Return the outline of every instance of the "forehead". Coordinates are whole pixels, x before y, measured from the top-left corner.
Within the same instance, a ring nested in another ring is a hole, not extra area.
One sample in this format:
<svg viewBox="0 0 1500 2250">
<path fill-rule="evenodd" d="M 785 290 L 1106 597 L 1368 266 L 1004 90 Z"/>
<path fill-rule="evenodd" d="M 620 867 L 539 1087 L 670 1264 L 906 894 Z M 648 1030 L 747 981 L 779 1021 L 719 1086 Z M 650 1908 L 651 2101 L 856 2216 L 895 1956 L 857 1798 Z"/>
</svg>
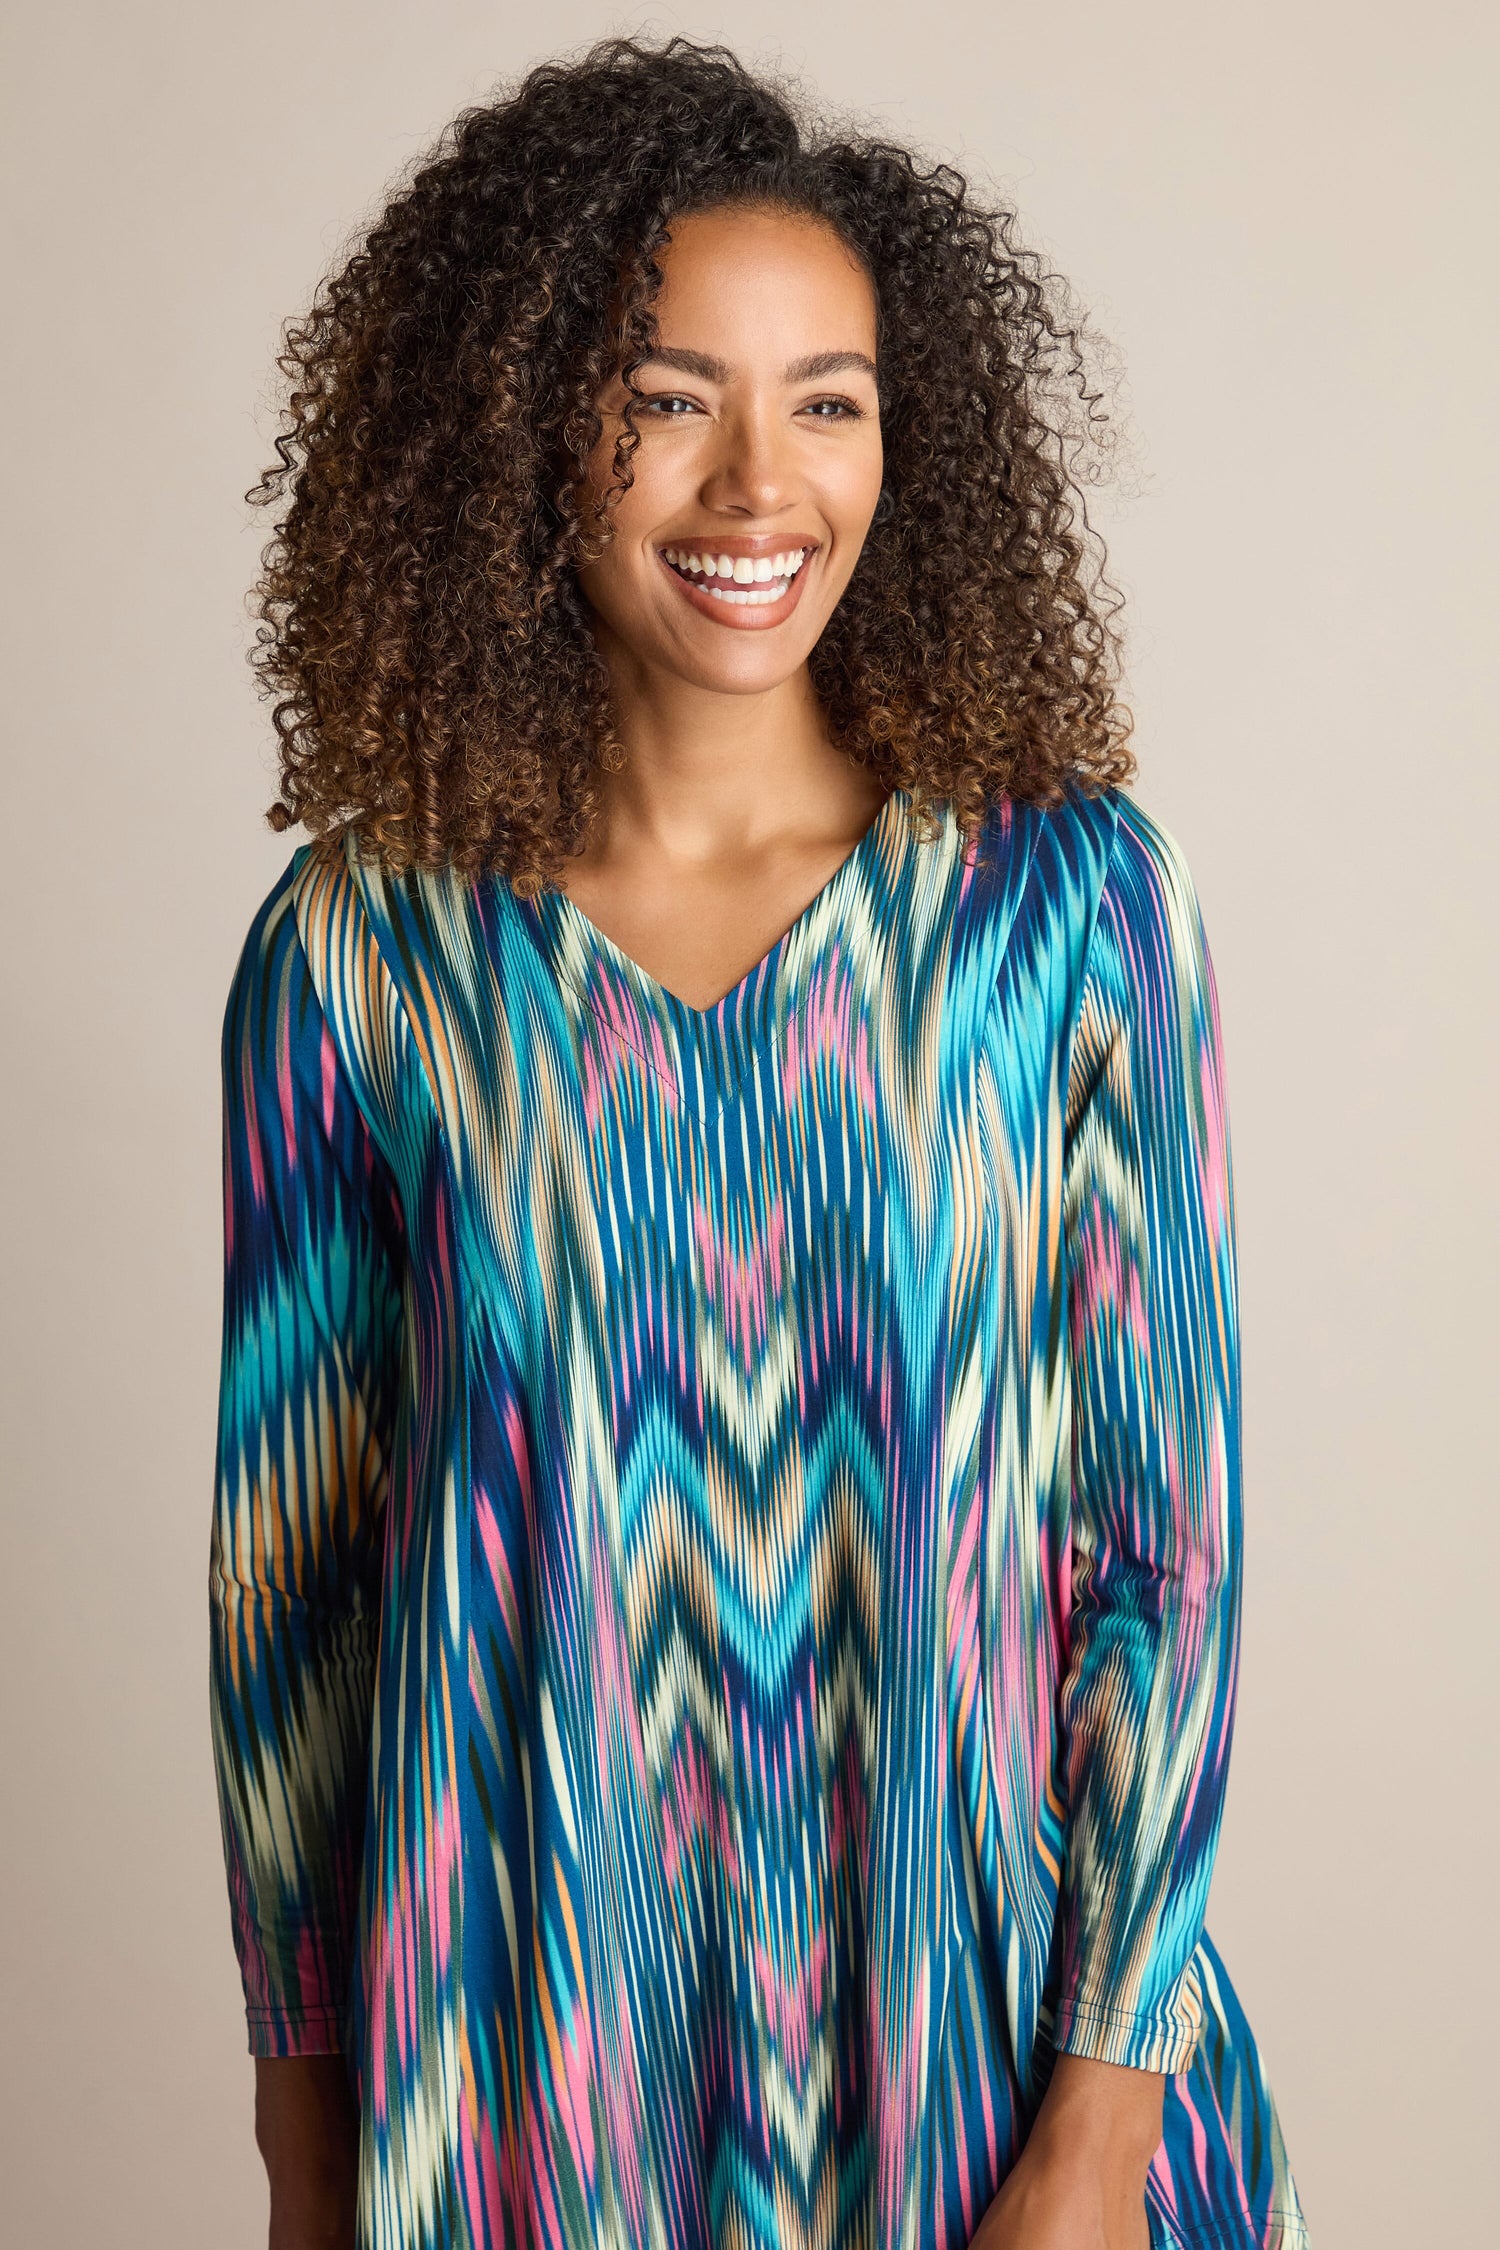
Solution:
<svg viewBox="0 0 1500 2250">
<path fill-rule="evenodd" d="M 693 214 L 676 222 L 658 259 L 664 276 L 655 311 L 662 341 L 737 361 L 790 360 L 812 351 L 850 349 L 874 356 L 876 305 L 871 281 L 851 251 L 825 223 L 800 214 L 735 208 Z"/>
</svg>

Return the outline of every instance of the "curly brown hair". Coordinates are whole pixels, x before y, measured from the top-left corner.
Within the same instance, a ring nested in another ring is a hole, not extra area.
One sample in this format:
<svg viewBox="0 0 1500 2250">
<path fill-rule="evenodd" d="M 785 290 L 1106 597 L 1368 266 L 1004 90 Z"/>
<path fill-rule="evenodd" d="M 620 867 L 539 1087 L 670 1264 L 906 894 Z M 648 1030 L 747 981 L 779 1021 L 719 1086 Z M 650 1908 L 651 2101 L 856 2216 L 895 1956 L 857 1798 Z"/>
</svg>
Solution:
<svg viewBox="0 0 1500 2250">
<path fill-rule="evenodd" d="M 585 468 L 603 433 L 595 400 L 612 374 L 633 383 L 652 346 L 660 253 L 675 218 L 724 204 L 753 203 L 823 220 L 861 260 L 875 288 L 886 494 L 851 581 L 809 661 L 834 742 L 926 810 L 946 799 L 967 831 L 1001 793 L 1042 804 L 1130 779 L 1130 715 L 1118 697 L 1118 607 L 1080 491 L 1078 460 L 1109 421 L 1064 284 L 1016 241 L 1014 212 L 975 201 L 963 176 L 887 141 L 832 129 L 723 49 L 673 37 L 659 47 L 619 38 L 536 68 L 501 98 L 459 113 L 282 342 L 289 396 L 273 465 L 246 499 L 284 504 L 256 586 L 254 670 L 274 705 L 282 778 L 270 825 L 344 834 L 388 866 L 502 872 L 520 894 L 551 886 L 589 829 L 599 772 L 622 757 L 578 569 L 609 541 L 609 516 L 585 499 Z M 629 487 L 634 403 L 614 452 L 612 495 Z"/>
</svg>

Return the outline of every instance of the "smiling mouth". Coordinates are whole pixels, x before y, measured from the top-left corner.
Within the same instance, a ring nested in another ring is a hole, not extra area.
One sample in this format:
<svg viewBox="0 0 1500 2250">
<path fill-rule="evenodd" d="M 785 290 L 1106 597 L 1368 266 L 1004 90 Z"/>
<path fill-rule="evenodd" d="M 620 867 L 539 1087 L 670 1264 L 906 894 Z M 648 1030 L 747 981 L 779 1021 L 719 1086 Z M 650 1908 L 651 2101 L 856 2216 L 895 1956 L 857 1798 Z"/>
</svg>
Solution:
<svg viewBox="0 0 1500 2250">
<path fill-rule="evenodd" d="M 753 558 L 705 548 L 670 547 L 658 550 L 669 569 L 692 590 L 730 608 L 766 608 L 784 601 L 815 548 L 810 542 Z"/>
</svg>

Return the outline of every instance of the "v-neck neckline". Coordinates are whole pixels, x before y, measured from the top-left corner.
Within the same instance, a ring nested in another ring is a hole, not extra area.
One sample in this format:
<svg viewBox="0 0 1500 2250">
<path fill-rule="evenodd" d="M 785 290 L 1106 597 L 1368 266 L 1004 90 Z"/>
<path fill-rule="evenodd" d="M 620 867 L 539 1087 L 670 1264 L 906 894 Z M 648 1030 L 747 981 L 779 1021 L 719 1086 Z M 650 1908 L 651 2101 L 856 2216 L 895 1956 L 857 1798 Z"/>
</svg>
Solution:
<svg viewBox="0 0 1500 2250">
<path fill-rule="evenodd" d="M 713 1002 L 701 1009 L 688 1002 L 645 968 L 590 918 L 564 891 L 552 893 L 569 920 L 581 926 L 580 933 L 588 945 L 604 954 L 613 967 L 641 986 L 650 988 L 680 1014 L 710 1019 L 729 1009 L 743 989 L 755 981 L 794 940 L 801 926 L 816 914 L 877 841 L 890 813 L 897 791 L 888 795 L 862 834 L 796 916 L 750 968 Z"/>
<path fill-rule="evenodd" d="M 891 790 L 856 843 L 758 960 L 710 1006 L 698 1009 L 665 985 L 587 916 L 563 890 L 549 890 L 520 903 L 551 964 L 613 1033 L 640 1056 L 706 1124 L 721 1109 L 761 1048 L 796 1012 L 807 992 L 810 970 L 840 922 L 850 894 L 900 831 L 904 790 Z"/>
</svg>

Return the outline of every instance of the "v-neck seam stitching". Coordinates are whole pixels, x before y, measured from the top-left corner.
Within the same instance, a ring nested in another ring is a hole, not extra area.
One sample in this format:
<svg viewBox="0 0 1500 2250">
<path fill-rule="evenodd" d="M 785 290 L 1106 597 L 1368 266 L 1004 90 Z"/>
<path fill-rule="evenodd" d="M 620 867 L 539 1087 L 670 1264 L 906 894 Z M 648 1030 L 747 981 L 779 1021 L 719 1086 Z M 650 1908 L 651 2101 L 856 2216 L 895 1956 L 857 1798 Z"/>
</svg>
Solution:
<svg viewBox="0 0 1500 2250">
<path fill-rule="evenodd" d="M 537 945 L 535 934 L 528 929 L 528 941 L 541 958 L 549 962 L 557 978 L 571 989 L 580 1003 L 596 1020 L 602 1029 L 637 1059 L 673 1097 L 678 1110 L 691 1110 L 680 1081 L 670 1075 L 634 1040 L 606 1015 L 581 978 L 550 942 L 544 954 Z"/>
<path fill-rule="evenodd" d="M 804 990 L 778 1027 L 774 1024 L 748 1045 L 744 1061 L 713 1108 L 705 1110 L 690 1098 L 682 1080 L 670 1077 L 650 1055 L 606 1015 L 581 978 L 568 964 L 560 964 L 561 972 L 582 1002 L 607 1034 L 634 1055 L 675 1096 L 677 1109 L 693 1117 L 705 1130 L 714 1124 L 724 1113 L 757 1062 L 778 1036 L 784 1037 L 804 1008 L 809 994 Z"/>
<path fill-rule="evenodd" d="M 582 1003 L 600 1024 L 603 1030 L 636 1057 L 673 1094 L 678 1109 L 692 1109 L 680 1080 L 672 1077 L 634 1040 L 606 1015 L 580 978 L 567 965 L 562 965 L 562 973 Z"/>
</svg>

